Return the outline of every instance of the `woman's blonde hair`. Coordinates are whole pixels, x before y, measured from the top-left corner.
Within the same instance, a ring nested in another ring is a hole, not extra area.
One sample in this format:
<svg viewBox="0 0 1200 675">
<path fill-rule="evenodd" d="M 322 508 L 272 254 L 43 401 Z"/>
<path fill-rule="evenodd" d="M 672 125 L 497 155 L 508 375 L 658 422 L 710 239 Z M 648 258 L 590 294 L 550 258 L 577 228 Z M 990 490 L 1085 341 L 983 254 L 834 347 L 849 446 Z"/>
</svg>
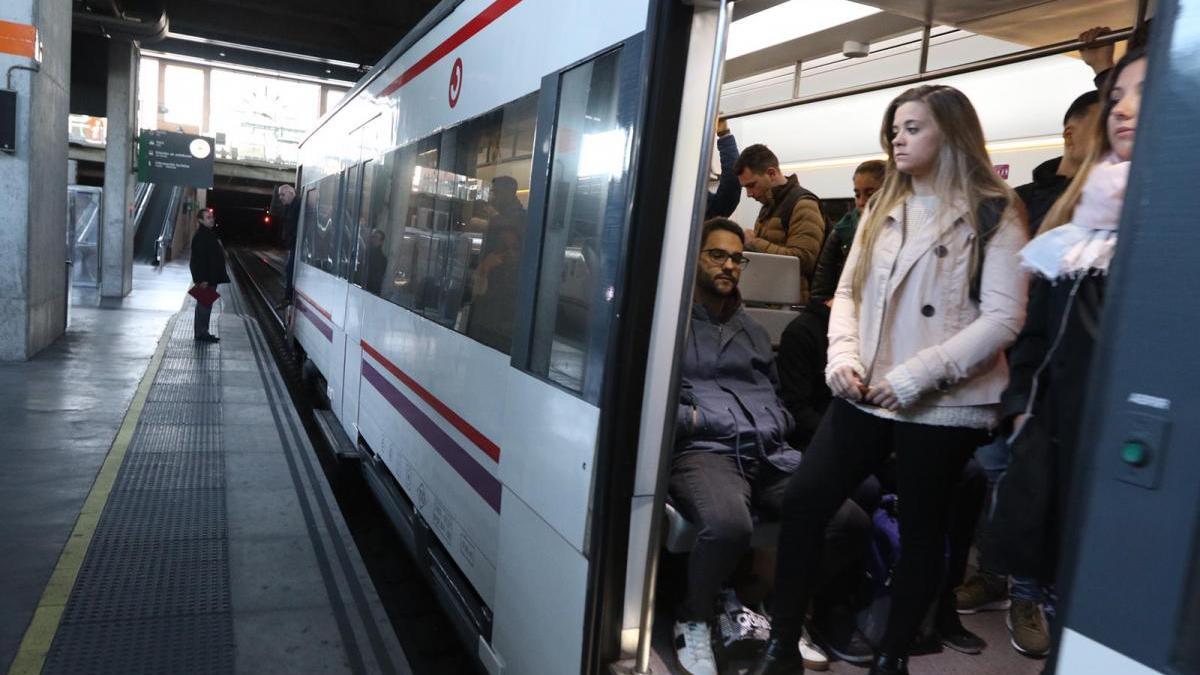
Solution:
<svg viewBox="0 0 1200 675">
<path fill-rule="evenodd" d="M 913 102 L 925 104 L 942 136 L 942 144 L 937 158 L 935 189 L 944 202 L 954 197 L 963 197 L 970 207 L 967 218 L 978 233 L 981 227 L 977 217 L 981 203 L 988 199 L 1003 198 L 1010 206 L 1016 202 L 1014 192 L 995 173 L 985 147 L 984 134 L 975 110 L 967 97 L 957 89 L 944 85 L 925 85 L 907 90 L 890 103 L 884 115 L 880 135 L 881 144 L 888 156 L 886 177 L 881 188 L 871 199 L 869 214 L 861 226 L 863 231 L 858 254 L 860 262 L 856 267 L 852 281 L 853 299 L 858 304 L 872 266 L 867 262 L 871 259 L 876 242 L 889 213 L 912 193 L 912 177 L 896 168 L 892 142 L 895 137 L 892 127 L 896 112 L 903 104 Z M 971 278 L 978 274 L 981 258 L 980 235 L 973 239 Z"/>
<path fill-rule="evenodd" d="M 1113 151 L 1107 131 L 1107 120 L 1115 104 L 1111 97 L 1112 89 L 1120 73 L 1131 63 L 1146 57 L 1145 49 L 1138 47 L 1127 52 L 1111 71 L 1102 89 L 1100 98 L 1101 108 L 1099 114 L 1091 116 L 1081 138 L 1090 144 L 1085 158 L 1067 188 L 1051 207 L 1038 230 L 1038 235 L 1063 225 L 1072 220 L 1075 208 L 1080 201 L 1085 183 L 1093 167 Z"/>
</svg>

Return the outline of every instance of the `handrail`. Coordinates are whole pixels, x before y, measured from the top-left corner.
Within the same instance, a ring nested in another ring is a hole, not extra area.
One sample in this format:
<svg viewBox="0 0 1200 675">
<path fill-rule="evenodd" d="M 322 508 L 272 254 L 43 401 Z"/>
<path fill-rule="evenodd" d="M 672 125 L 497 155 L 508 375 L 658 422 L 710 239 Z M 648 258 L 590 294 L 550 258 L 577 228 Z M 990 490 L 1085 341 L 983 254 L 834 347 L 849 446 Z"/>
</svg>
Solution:
<svg viewBox="0 0 1200 675">
<path fill-rule="evenodd" d="M 918 84 L 926 81 L 975 72 L 982 70 L 1015 64 L 1078 50 L 1083 47 L 1116 43 L 1133 37 L 1135 28 L 1127 28 L 1103 36 L 1091 42 L 1084 42 L 1077 39 L 1029 49 L 949 67 L 813 95 L 765 104 L 723 114 L 727 120 L 823 101 L 832 100 L 901 86 Z"/>
<path fill-rule="evenodd" d="M 156 241 L 156 252 L 155 265 L 161 265 L 166 262 L 167 251 L 174 237 L 175 226 L 182 203 L 183 189 L 178 186 L 173 186 L 159 236 Z"/>
</svg>

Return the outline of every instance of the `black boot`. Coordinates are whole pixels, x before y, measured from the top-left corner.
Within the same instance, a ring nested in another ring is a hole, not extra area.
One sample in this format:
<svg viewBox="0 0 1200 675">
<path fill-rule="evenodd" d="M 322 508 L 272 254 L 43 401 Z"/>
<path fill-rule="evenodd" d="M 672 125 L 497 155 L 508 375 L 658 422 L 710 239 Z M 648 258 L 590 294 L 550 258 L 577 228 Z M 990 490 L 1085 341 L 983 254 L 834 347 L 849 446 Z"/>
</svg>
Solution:
<svg viewBox="0 0 1200 675">
<path fill-rule="evenodd" d="M 907 666 L 907 657 L 894 657 L 884 654 L 880 654 L 874 661 L 867 675 L 910 675 Z"/>
<path fill-rule="evenodd" d="M 746 675 L 803 675 L 804 671 L 803 659 L 800 654 L 797 640 L 783 641 L 774 637 L 769 640 L 765 649 Z"/>
</svg>

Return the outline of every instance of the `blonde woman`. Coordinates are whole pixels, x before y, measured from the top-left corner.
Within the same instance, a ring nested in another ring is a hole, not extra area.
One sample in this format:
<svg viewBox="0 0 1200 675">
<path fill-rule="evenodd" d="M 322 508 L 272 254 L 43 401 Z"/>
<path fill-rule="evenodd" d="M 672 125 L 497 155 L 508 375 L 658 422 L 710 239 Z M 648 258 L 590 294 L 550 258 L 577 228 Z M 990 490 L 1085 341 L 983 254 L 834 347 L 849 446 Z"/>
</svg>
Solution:
<svg viewBox="0 0 1200 675">
<path fill-rule="evenodd" d="M 978 117 L 968 99 L 953 87 L 936 85 L 911 88 L 889 104 L 881 128 L 881 142 L 888 155 L 888 176 L 863 215 L 837 289 L 831 313 L 826 377 L 835 397 L 788 487 L 783 506 L 771 640 L 752 673 L 760 675 L 804 672 L 796 652 L 805 612 L 819 577 L 823 529 L 850 491 L 895 453 L 902 553 L 896 574 L 888 624 L 870 675 L 907 675 L 907 651 L 936 593 L 945 564 L 947 510 L 953 486 L 967 460 L 1000 418 L 999 400 L 1009 377 L 1004 351 L 1015 339 L 1023 321 L 1028 281 L 1016 258 L 1027 238 L 1022 209 L 1011 190 L 993 172 Z"/>
</svg>

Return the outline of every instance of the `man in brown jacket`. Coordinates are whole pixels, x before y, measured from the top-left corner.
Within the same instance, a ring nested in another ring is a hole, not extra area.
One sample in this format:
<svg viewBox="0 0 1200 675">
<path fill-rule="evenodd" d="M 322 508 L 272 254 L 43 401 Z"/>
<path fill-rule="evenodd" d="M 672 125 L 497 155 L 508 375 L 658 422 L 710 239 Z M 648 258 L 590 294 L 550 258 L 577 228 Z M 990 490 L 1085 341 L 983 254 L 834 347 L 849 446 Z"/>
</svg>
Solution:
<svg viewBox="0 0 1200 675">
<path fill-rule="evenodd" d="M 744 149 L 734 167 L 734 172 L 748 195 L 763 204 L 753 229 L 746 228 L 745 250 L 756 252 L 794 256 L 800 261 L 801 275 L 800 304 L 806 304 L 809 298 L 811 283 L 826 232 L 826 224 L 820 208 L 819 198 L 812 192 L 800 186 L 795 175 L 783 176 L 777 156 L 763 144 L 755 144 Z"/>
</svg>

